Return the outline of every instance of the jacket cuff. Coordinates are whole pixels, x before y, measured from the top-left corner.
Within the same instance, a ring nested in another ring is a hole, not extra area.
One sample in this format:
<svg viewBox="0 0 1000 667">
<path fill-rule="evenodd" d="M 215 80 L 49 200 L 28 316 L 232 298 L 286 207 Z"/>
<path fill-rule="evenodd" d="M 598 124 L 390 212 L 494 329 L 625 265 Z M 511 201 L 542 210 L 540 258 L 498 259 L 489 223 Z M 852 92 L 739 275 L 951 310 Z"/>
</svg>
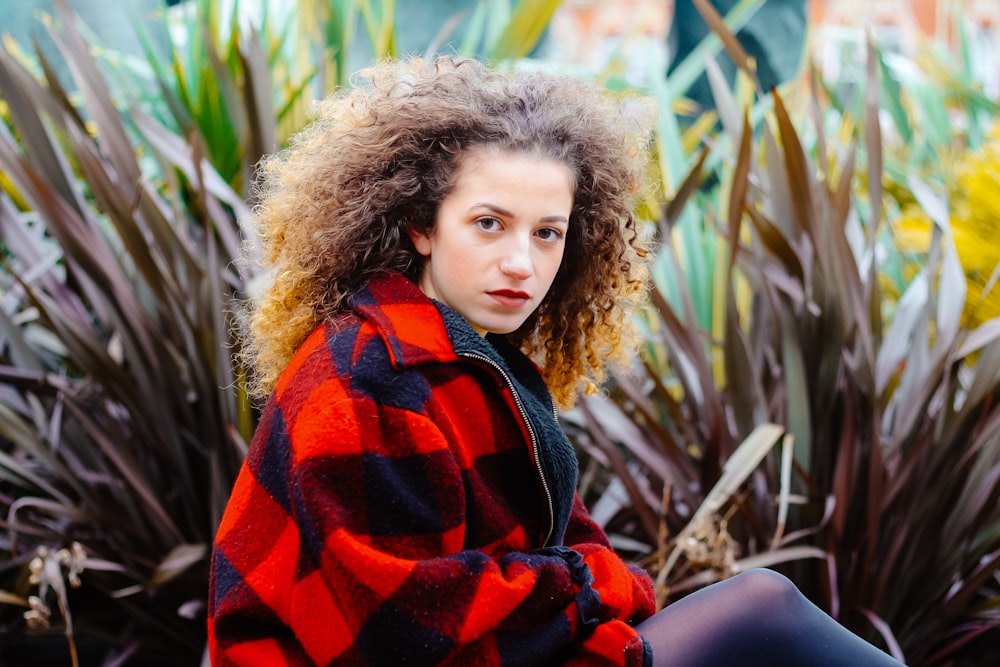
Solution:
<svg viewBox="0 0 1000 667">
<path fill-rule="evenodd" d="M 652 667 L 652 652 L 647 642 L 630 626 L 621 621 L 616 620 L 601 624 L 591 636 L 578 645 L 571 658 L 564 663 L 568 667 Z"/>
<path fill-rule="evenodd" d="M 536 553 L 558 556 L 564 560 L 569 568 L 572 581 L 580 587 L 576 597 L 576 603 L 580 627 L 580 638 L 589 637 L 600 623 L 601 599 L 600 593 L 594 587 L 594 577 L 582 554 L 570 548 L 561 546 L 557 547 L 547 547 L 536 551 Z"/>
<path fill-rule="evenodd" d="M 646 639 L 640 635 L 639 638 L 641 641 L 643 654 L 642 655 L 642 667 L 653 667 L 653 654 L 652 647 Z M 627 647 L 626 652 L 629 651 Z"/>
</svg>

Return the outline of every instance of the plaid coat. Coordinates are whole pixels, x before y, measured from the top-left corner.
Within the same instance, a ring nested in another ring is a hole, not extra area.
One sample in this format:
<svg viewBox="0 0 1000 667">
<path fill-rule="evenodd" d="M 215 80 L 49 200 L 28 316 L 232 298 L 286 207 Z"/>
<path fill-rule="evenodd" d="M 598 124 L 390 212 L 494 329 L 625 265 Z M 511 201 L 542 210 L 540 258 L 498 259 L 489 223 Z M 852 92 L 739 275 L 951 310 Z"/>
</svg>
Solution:
<svg viewBox="0 0 1000 667">
<path fill-rule="evenodd" d="M 211 657 L 214 667 L 297 665 L 650 665 L 651 651 L 631 626 L 654 611 L 652 582 L 647 574 L 619 559 L 576 495 L 576 458 L 554 417 L 552 401 L 532 363 L 500 337 L 482 338 L 455 312 L 428 299 L 411 281 L 390 273 L 350 297 L 351 311 L 321 326 L 300 346 L 271 395 L 217 532 L 211 576 L 208 626 Z"/>
</svg>

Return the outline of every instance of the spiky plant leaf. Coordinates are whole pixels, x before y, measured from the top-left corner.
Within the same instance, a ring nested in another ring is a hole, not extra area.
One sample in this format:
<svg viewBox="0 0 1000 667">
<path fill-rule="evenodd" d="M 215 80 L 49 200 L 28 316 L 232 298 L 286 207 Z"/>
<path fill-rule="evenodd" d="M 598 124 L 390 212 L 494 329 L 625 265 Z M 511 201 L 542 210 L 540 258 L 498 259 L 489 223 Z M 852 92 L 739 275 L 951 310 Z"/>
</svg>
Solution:
<svg viewBox="0 0 1000 667">
<path fill-rule="evenodd" d="M 628 505 L 606 520 L 608 530 L 646 541 L 644 563 L 659 575 L 662 603 L 746 566 L 765 564 L 787 572 L 811 598 L 850 628 L 912 664 L 991 664 L 1000 630 L 1000 473 L 996 463 L 1000 444 L 1000 327 L 968 320 L 961 311 L 966 288 L 942 181 L 925 178 L 921 169 L 886 156 L 883 105 L 877 49 L 871 47 L 861 125 L 842 119 L 838 136 L 808 136 L 824 130 L 824 86 L 811 86 L 812 99 L 798 106 L 815 110 L 811 127 L 800 120 L 782 92 L 776 92 L 763 122 L 749 112 L 736 124 L 729 96 L 720 95 L 722 132 L 710 145 L 725 157 L 699 158 L 697 179 L 707 170 L 718 185 L 697 194 L 705 227 L 726 250 L 724 261 L 712 254 L 692 255 L 693 245 L 674 246 L 675 220 L 695 195 L 675 189 L 677 166 L 665 170 L 663 191 L 682 195 L 666 205 L 660 251 L 663 266 L 646 315 L 648 341 L 633 376 L 618 375 L 606 398 L 619 412 L 595 425 L 623 450 L 613 469 L 626 470 L 652 512 L 659 510 L 662 529 L 656 541 L 644 537 L 649 520 Z M 707 517 L 696 512 L 722 477 L 733 447 L 761 423 L 776 423 L 795 436 L 787 457 L 771 450 Z M 919 201 L 935 222 L 924 249 L 922 270 L 899 281 L 898 264 L 904 253 L 883 230 L 892 225 L 901 174 L 909 197 Z M 693 304 L 707 294 L 690 287 L 696 275 L 679 268 L 694 263 L 713 267 L 709 280 L 722 283 L 723 309 Z M 661 152 L 659 160 L 682 166 L 691 158 Z M 585 443 L 600 439 L 592 433 L 570 431 L 575 440 Z M 706 323 L 694 313 L 708 311 L 723 321 Z M 914 122 L 913 136 L 938 137 Z M 591 489 L 599 488 L 600 474 L 591 471 Z M 649 450 L 665 452 L 654 467 Z"/>
</svg>

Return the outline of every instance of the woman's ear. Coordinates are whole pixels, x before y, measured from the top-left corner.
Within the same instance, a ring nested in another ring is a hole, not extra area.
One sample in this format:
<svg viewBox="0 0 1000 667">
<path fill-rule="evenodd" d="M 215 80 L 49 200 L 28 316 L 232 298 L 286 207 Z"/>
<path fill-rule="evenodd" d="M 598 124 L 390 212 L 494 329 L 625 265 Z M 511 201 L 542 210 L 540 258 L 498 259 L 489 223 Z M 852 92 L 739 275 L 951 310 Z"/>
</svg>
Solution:
<svg viewBox="0 0 1000 667">
<path fill-rule="evenodd" d="M 430 238 L 432 230 L 422 230 L 418 229 L 412 224 L 406 224 L 406 231 L 417 253 L 425 257 L 429 257 L 431 253 L 431 242 Z"/>
</svg>

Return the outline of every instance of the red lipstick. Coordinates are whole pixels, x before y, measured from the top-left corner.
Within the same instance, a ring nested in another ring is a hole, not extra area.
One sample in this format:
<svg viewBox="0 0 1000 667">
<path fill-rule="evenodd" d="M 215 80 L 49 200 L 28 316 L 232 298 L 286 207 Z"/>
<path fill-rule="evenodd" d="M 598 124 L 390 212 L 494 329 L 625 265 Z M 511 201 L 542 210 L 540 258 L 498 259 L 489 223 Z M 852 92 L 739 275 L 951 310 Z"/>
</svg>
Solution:
<svg viewBox="0 0 1000 667">
<path fill-rule="evenodd" d="M 521 307 L 530 299 L 530 295 L 524 292 L 512 290 L 497 290 L 488 292 L 489 296 L 502 306 L 513 308 Z"/>
</svg>

